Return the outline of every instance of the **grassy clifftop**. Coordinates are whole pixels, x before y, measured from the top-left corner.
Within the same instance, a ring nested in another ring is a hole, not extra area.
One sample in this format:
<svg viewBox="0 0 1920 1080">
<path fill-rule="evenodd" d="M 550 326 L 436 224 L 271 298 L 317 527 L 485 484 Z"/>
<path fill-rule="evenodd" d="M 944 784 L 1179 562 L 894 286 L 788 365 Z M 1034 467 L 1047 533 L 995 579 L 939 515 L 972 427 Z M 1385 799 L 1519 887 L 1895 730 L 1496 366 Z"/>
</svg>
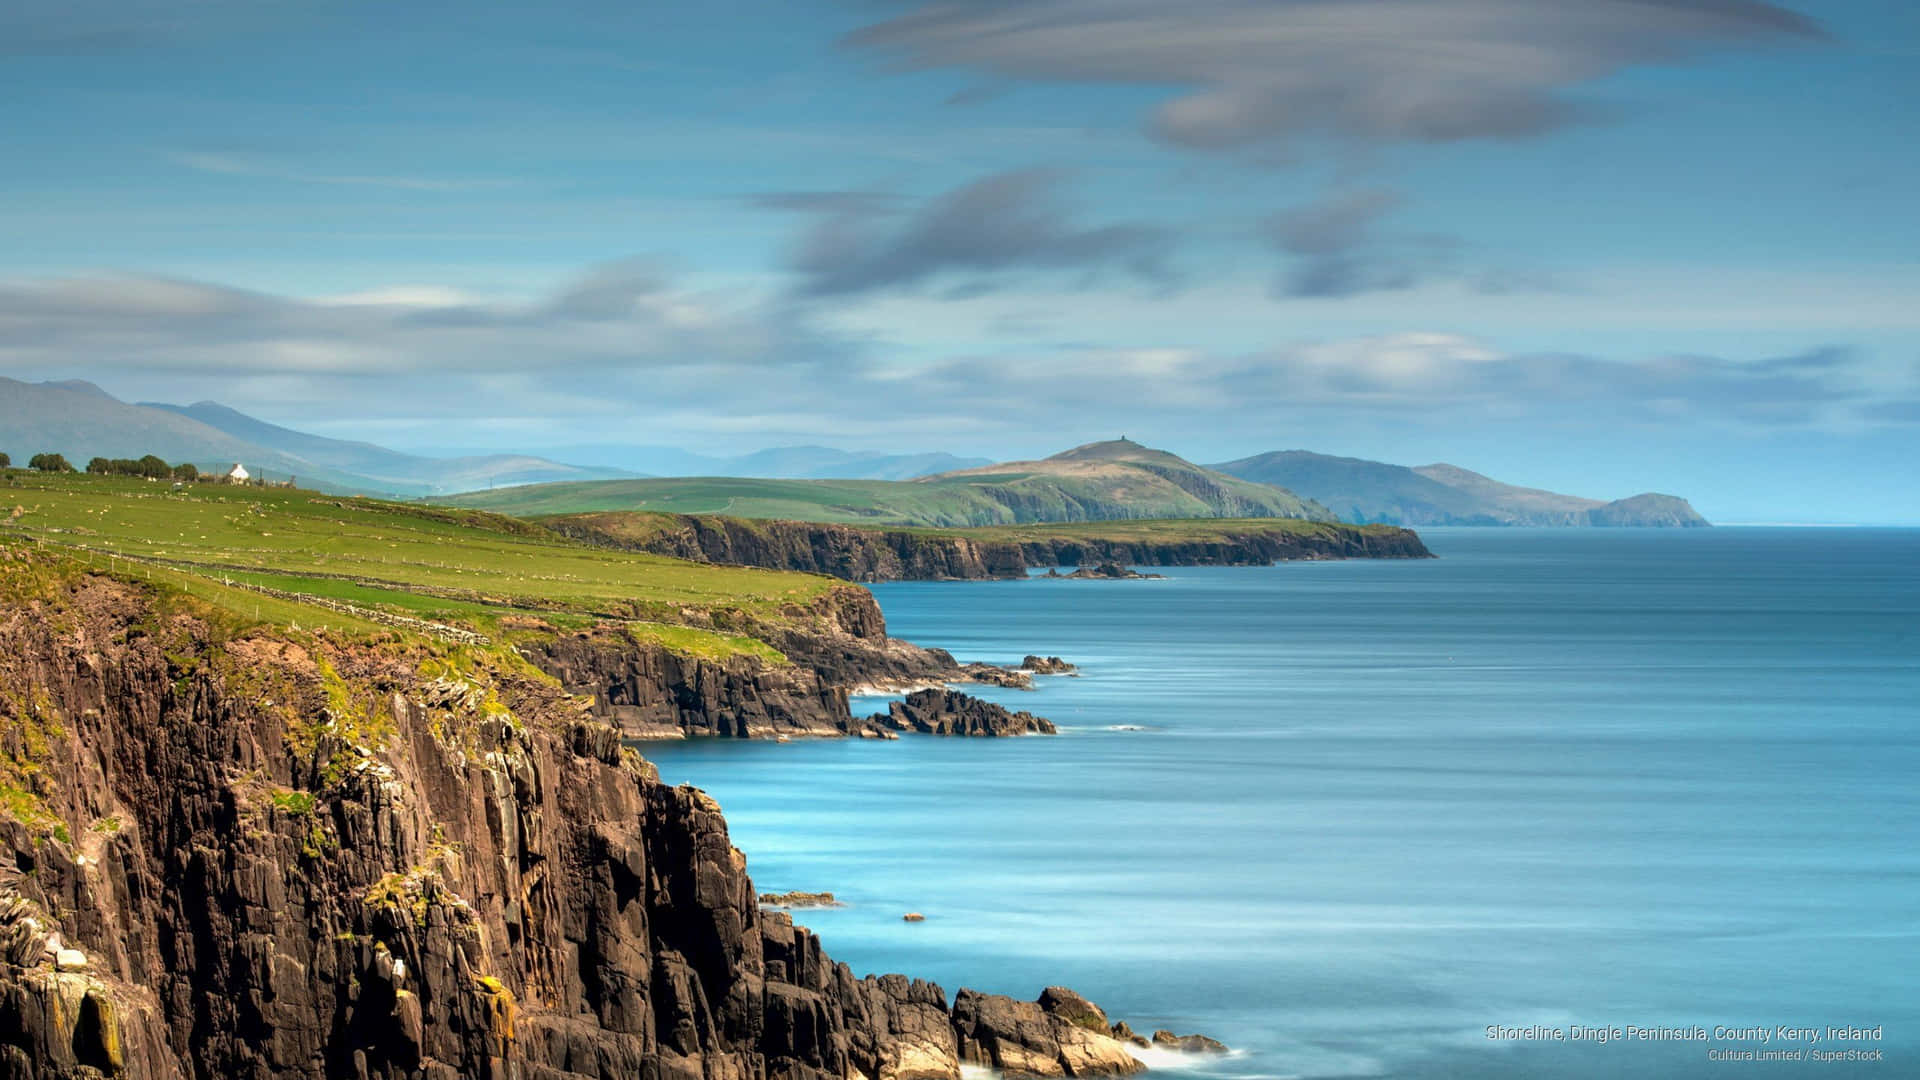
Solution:
<svg viewBox="0 0 1920 1080">
<path fill-rule="evenodd" d="M 527 625 L 578 626 L 610 618 L 629 622 L 636 633 L 692 654 L 716 656 L 747 653 L 776 658 L 774 650 L 737 629 L 786 619 L 824 597 L 838 583 L 811 575 L 696 564 L 644 553 L 612 553 L 571 542 L 537 525 L 482 512 L 328 496 L 308 491 L 198 484 L 176 491 L 168 484 L 133 479 L 10 471 L 0 481 L 0 542 L 30 542 L 58 549 L 100 569 L 119 569 L 177 589 L 246 616 L 267 621 L 363 629 L 421 619 L 498 638 Z"/>
<path fill-rule="evenodd" d="M 830 523 L 747 519 L 722 515 L 687 515 L 608 511 L 545 517 L 537 520 L 559 533 L 616 550 L 648 552 L 707 562 L 819 573 L 859 582 L 911 579 L 986 579 L 1023 577 L 1029 568 L 1111 562 L 1165 566 L 1262 565 L 1285 560 L 1340 558 L 1421 558 L 1430 555 L 1416 534 L 1405 528 L 1277 518 L 1081 522 L 958 529 L 860 527 Z"/>
</svg>

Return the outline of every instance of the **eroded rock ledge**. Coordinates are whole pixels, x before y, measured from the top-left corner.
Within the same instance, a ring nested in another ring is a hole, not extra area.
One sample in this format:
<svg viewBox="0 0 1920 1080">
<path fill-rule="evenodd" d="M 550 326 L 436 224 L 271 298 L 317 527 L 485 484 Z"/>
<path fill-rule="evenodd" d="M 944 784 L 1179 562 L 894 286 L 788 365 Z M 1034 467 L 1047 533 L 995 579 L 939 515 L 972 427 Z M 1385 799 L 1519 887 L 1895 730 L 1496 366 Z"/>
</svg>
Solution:
<svg viewBox="0 0 1920 1080">
<path fill-rule="evenodd" d="M 627 514 L 612 512 L 570 515 L 542 520 L 544 525 L 571 538 L 616 549 L 645 551 L 697 561 L 818 573 L 857 582 L 1019 579 L 1032 568 L 1110 564 L 1153 566 L 1266 565 L 1279 561 L 1352 558 L 1426 558 L 1432 555 L 1410 528 L 1331 524 L 1303 533 L 1263 528 L 1258 521 L 1199 539 L 1118 537 L 1041 537 L 1023 540 L 791 521 L 750 520 L 711 515 Z M 644 527 L 634 528 L 634 517 L 646 519 Z"/>
<path fill-rule="evenodd" d="M 502 654 L 397 637 L 373 642 L 234 628 L 215 613 L 36 557 L 0 551 L 0 768 L 11 796 L 0 822 L 0 1078 L 521 1078 L 525 1080 L 958 1080 L 961 1062 L 1043 1077 L 1123 1074 L 1140 1068 L 1110 1028 L 1100 1033 L 1060 994 L 1032 1004 L 961 990 L 950 1005 L 940 987 L 898 976 L 858 979 L 785 914 L 764 912 L 715 802 L 697 789 L 670 787 L 577 699 Z"/>
</svg>

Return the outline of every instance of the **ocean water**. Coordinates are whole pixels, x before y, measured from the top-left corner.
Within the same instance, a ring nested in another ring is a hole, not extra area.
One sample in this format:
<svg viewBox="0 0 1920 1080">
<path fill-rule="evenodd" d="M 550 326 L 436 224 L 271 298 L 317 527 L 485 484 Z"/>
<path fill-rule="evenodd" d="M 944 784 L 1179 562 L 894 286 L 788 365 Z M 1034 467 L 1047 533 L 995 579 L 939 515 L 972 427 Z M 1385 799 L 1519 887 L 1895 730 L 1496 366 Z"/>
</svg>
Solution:
<svg viewBox="0 0 1920 1080">
<path fill-rule="evenodd" d="M 893 583 L 875 588 L 894 634 L 974 659 L 1012 663 L 1029 651 L 1063 655 L 1084 674 L 982 695 L 1050 717 L 1066 729 L 1058 738 L 646 744 L 667 780 L 698 784 L 719 799 L 761 889 L 834 890 L 849 907 L 798 913 L 856 973 L 896 971 L 1029 998 L 1050 982 L 1074 986 L 1135 1027 L 1207 1032 L 1238 1048 L 1229 1060 L 1179 1065 L 1222 1077 L 1689 1077 L 1804 1068 L 1866 1076 L 1920 1076 L 1920 530 L 1754 529 L 1687 531 L 1423 530 L 1438 560 L 1168 570 L 1164 582 Z M 1880 1039 L 1810 1048 L 1881 1050 L 1883 1064 L 1724 1064 L 1708 1051 L 1809 1049 L 1781 1041 L 1523 1041 L 1488 1038 L 1487 1027 L 1691 1027 L 1881 1026 Z"/>
</svg>

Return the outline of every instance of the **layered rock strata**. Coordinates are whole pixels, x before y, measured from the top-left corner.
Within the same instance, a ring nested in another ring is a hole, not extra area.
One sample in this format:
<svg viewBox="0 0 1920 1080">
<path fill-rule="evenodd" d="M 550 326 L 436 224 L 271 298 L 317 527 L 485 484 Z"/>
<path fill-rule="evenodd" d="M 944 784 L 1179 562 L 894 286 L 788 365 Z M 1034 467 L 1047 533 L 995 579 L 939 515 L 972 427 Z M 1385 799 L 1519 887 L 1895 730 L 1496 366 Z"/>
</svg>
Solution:
<svg viewBox="0 0 1920 1080">
<path fill-rule="evenodd" d="M 1305 533 L 1258 527 L 1219 531 L 1207 539 L 1043 538 L 1026 541 L 788 521 L 766 521 L 699 515 L 666 515 L 668 526 L 631 533 L 604 514 L 549 519 L 545 524 L 563 535 L 608 547 L 653 552 L 697 561 L 818 573 L 856 582 L 908 580 L 983 580 L 1024 578 L 1030 568 L 1116 564 L 1134 566 L 1267 565 L 1279 561 L 1352 558 L 1425 558 L 1431 555 L 1417 535 L 1408 529 L 1331 525 Z"/>
<path fill-rule="evenodd" d="M 0 1062 L 3 1080 L 102 1078 L 485 1078 L 529 1080 L 958 1080 L 961 1063 L 987 1063 L 1039 1077 L 1124 1074 L 1139 1067 L 1109 1032 L 1104 1043 L 1056 1002 L 1014 1002 L 893 976 L 856 978 L 785 914 L 764 912 L 715 802 L 697 789 L 668 787 L 594 710 L 509 653 L 402 637 L 356 639 L 246 627 L 223 612 L 21 552 L 0 550 Z"/>
</svg>

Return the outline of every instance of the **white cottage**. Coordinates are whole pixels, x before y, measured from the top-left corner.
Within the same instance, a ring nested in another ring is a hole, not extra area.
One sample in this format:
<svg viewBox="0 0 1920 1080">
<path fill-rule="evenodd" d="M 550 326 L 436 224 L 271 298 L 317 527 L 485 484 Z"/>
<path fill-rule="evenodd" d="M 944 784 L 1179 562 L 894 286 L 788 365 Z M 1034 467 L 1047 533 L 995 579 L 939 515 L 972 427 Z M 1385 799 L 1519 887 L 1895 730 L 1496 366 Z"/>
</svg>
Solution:
<svg viewBox="0 0 1920 1080">
<path fill-rule="evenodd" d="M 241 463 L 234 463 L 229 471 L 225 474 L 224 479 L 227 483 L 243 484 L 249 481 L 251 476 Z"/>
</svg>

